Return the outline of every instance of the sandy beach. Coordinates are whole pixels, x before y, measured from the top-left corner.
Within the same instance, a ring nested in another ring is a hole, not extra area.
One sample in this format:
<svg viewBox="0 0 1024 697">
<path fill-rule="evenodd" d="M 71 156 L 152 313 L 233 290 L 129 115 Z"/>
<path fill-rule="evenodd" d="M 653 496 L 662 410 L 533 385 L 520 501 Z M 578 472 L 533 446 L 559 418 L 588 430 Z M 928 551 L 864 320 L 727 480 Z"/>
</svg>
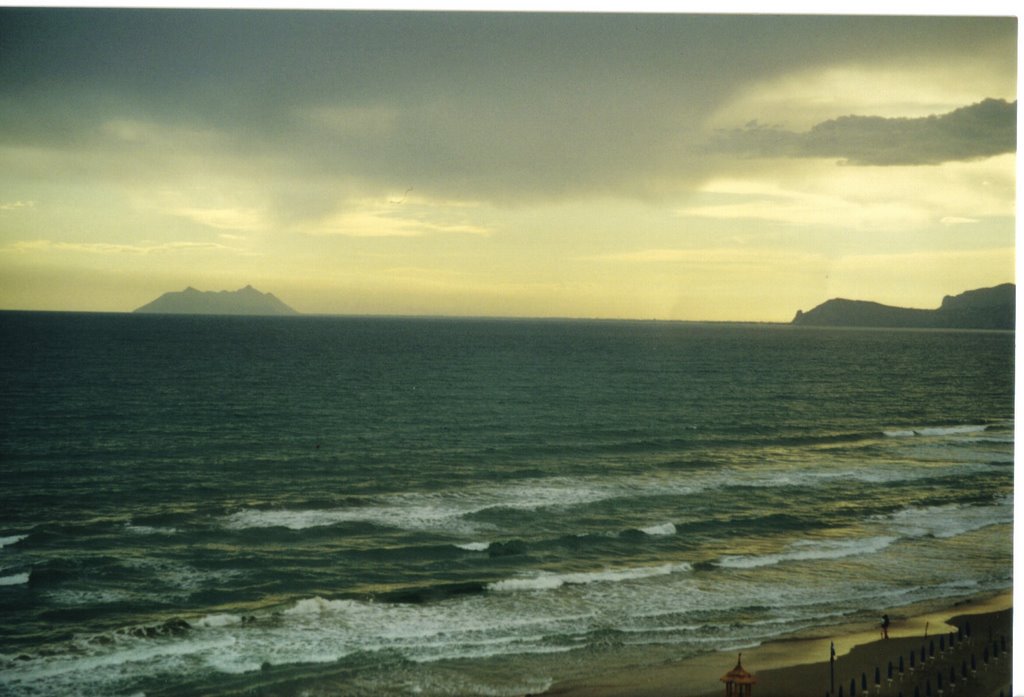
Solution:
<svg viewBox="0 0 1024 697">
<path fill-rule="evenodd" d="M 834 684 L 833 697 L 842 694 L 849 697 L 852 680 L 858 697 L 880 695 L 919 697 L 954 695 L 960 697 L 1010 697 L 1012 673 L 1012 594 L 1008 592 L 989 598 L 963 601 L 941 611 L 916 614 L 902 610 L 890 611 L 889 639 L 881 639 L 879 627 L 851 626 L 834 628 L 834 636 L 778 640 L 742 651 L 742 666 L 758 680 L 752 691 L 756 697 L 823 697 Z M 555 684 L 546 694 L 562 697 L 707 697 L 725 694 L 720 677 L 736 667 L 737 652 L 722 652 L 634 671 L 623 671 L 613 674 L 596 674 L 587 680 Z M 949 648 L 949 635 L 970 625 L 970 637 Z M 835 644 L 834 683 L 830 675 L 830 643 Z M 909 655 L 915 653 L 915 670 L 910 671 Z M 889 661 L 893 663 L 893 680 L 887 678 Z M 899 658 L 903 658 L 904 674 L 899 676 Z M 922 647 L 927 657 L 923 665 L 920 659 Z M 881 681 L 875 684 L 876 667 Z M 868 690 L 861 689 L 866 678 Z"/>
</svg>

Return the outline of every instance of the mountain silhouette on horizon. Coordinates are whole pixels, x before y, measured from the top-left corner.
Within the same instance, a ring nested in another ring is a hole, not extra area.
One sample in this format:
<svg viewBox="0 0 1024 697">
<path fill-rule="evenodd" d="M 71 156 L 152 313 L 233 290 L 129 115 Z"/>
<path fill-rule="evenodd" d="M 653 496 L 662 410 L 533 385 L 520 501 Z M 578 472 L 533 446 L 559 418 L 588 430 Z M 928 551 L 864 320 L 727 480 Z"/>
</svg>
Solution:
<svg viewBox="0 0 1024 697">
<path fill-rule="evenodd" d="M 284 303 L 271 293 L 262 293 L 249 285 L 235 291 L 200 291 L 190 286 L 183 291 L 165 293 L 153 301 L 136 309 L 133 313 L 168 314 L 227 315 L 298 315 L 299 313 Z"/>
<path fill-rule="evenodd" d="M 874 302 L 837 298 L 826 301 L 806 313 L 798 310 L 792 324 L 810 326 L 906 328 L 990 329 L 1013 330 L 1015 326 L 1015 285 L 1010 282 L 993 287 L 970 290 L 955 296 L 945 296 L 938 309 L 919 309 L 890 306 Z"/>
</svg>

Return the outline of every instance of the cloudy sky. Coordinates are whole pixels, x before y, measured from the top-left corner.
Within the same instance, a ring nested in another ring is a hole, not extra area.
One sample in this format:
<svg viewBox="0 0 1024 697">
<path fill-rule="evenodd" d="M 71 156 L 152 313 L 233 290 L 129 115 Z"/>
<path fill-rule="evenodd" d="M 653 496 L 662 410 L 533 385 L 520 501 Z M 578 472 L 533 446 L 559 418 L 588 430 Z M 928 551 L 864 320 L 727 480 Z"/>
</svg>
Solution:
<svg viewBox="0 0 1024 697">
<path fill-rule="evenodd" d="M 935 308 L 943 295 L 1014 280 L 1017 21 L 1005 18 L 555 13 L 33 9 L 0 8 L 0 309 L 129 311 L 172 289 L 222 290 L 251 284 L 308 313 L 546 316 L 782 321 L 833 296 Z"/>
</svg>

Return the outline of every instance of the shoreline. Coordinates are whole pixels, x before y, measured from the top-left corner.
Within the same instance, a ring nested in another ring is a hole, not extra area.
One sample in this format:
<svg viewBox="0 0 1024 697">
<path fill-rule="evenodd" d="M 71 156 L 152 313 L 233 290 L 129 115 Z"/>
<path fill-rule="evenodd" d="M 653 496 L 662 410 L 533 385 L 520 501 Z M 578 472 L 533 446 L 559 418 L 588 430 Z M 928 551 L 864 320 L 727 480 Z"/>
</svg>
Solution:
<svg viewBox="0 0 1024 697">
<path fill-rule="evenodd" d="M 955 695 L 985 697 L 1011 696 L 1012 657 L 1010 652 L 984 667 L 983 651 L 990 646 L 989 634 L 997 641 L 1005 635 L 1007 651 L 1012 651 L 1012 589 L 994 595 L 959 600 L 940 610 L 917 610 L 912 606 L 888 611 L 892 619 L 888 640 L 882 639 L 878 626 L 859 624 L 820 628 L 811 636 L 782 637 L 748 649 L 721 651 L 635 670 L 623 670 L 557 683 L 542 694 L 552 697 L 719 697 L 725 692 L 720 677 L 735 667 L 740 652 L 743 667 L 758 679 L 752 693 L 758 697 L 823 697 L 830 689 L 829 668 L 830 643 L 835 643 L 835 694 L 849 689 L 851 678 L 860 689 L 862 677 L 866 674 L 872 694 L 913 697 L 915 686 L 922 697 L 926 694 L 925 680 L 931 682 L 932 695 L 937 694 L 935 673 L 941 673 L 945 684 L 952 666 L 959 681 L 962 664 L 975 654 L 978 670 L 968 678 L 972 690 L 955 690 Z M 939 637 L 943 637 L 970 621 L 972 641 L 929 661 L 923 673 L 919 665 L 915 674 L 907 670 L 902 681 L 898 680 L 898 656 L 903 656 L 909 669 L 908 654 L 933 640 L 937 652 Z M 891 687 L 886 679 L 887 662 L 893 660 L 895 676 Z M 874 688 L 875 667 L 881 669 L 881 691 Z"/>
</svg>

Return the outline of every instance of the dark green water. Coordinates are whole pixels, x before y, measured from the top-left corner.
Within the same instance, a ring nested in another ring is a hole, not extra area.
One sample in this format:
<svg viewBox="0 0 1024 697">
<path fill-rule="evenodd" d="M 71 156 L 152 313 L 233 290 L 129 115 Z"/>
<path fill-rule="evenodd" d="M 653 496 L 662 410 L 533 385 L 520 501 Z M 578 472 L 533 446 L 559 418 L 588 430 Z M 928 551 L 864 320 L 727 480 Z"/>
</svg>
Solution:
<svg viewBox="0 0 1024 697">
<path fill-rule="evenodd" d="M 18 695 L 320 694 L 520 694 L 616 660 L 653 661 L 757 643 L 789 632 L 899 612 L 900 606 L 995 591 L 1011 586 L 1013 441 L 1013 333 L 833 330 L 673 323 L 352 318 L 246 318 L 0 313 L 0 613 L 0 692 Z"/>
</svg>

